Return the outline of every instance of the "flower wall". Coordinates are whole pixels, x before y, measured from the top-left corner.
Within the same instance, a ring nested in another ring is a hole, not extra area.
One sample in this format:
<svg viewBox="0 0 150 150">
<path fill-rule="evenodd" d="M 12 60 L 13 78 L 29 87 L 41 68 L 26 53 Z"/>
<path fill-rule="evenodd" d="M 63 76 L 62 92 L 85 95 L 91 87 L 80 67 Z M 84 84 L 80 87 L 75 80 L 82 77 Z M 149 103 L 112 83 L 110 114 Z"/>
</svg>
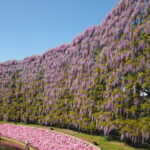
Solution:
<svg viewBox="0 0 150 150">
<path fill-rule="evenodd" d="M 118 134 L 122 140 L 130 141 L 134 143 L 142 143 L 150 141 L 150 0 L 122 0 L 117 5 L 108 15 L 105 20 L 101 25 L 92 27 L 86 30 L 74 39 L 71 44 L 62 45 L 48 51 L 42 55 L 29 57 L 21 61 L 8 61 L 0 64 L 0 120 L 30 123 L 34 123 L 46 125 L 55 125 L 74 129 L 91 133 L 96 132 L 101 132 L 106 136 L 111 133 Z"/>
</svg>

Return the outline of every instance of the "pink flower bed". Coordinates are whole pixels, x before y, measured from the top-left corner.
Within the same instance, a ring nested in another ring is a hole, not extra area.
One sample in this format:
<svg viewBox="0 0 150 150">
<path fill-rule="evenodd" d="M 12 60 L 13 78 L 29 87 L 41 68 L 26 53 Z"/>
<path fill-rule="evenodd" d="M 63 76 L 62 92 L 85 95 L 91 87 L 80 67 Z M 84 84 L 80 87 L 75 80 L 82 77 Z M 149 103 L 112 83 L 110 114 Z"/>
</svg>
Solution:
<svg viewBox="0 0 150 150">
<path fill-rule="evenodd" d="M 33 146 L 39 149 L 40 150 L 99 150 L 95 146 L 90 144 L 87 142 L 76 138 L 71 136 L 62 134 L 54 131 L 48 130 L 43 129 L 39 128 L 24 126 L 14 125 L 4 124 L 0 124 L 0 133 L 1 135 L 15 140 L 23 143 L 26 141 L 27 141 Z"/>
</svg>

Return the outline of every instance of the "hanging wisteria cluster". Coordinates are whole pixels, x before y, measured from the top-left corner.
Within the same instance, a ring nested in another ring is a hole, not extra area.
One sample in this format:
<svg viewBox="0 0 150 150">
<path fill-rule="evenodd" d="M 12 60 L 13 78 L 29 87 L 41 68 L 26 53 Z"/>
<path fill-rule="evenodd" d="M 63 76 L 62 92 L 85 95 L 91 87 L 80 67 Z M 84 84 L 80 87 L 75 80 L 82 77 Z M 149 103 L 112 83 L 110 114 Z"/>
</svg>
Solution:
<svg viewBox="0 0 150 150">
<path fill-rule="evenodd" d="M 36 123 L 44 125 L 55 125 L 63 127 L 71 128 L 91 133 L 96 131 L 101 132 L 106 135 L 113 133 L 118 134 L 122 140 L 129 141 L 136 143 L 144 143 L 150 141 L 150 0 L 121 0 L 118 4 L 107 17 L 105 21 L 99 26 L 92 27 L 86 30 L 80 35 L 73 40 L 71 44 L 62 45 L 52 49 L 40 56 L 33 56 L 20 61 L 10 61 L 0 64 L 0 120 L 20 122 L 31 123 Z"/>
</svg>

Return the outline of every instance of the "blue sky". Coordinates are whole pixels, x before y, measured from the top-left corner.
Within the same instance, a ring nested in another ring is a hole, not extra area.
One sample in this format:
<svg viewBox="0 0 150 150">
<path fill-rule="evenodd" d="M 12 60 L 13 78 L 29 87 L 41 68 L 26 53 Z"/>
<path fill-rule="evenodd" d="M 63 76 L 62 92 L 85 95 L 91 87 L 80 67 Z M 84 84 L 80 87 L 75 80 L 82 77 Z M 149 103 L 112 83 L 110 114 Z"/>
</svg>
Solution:
<svg viewBox="0 0 150 150">
<path fill-rule="evenodd" d="M 0 62 L 3 62 L 7 60 L 20 60 L 28 56 L 36 54 L 41 54 L 53 47 L 60 45 L 64 43 L 70 43 L 74 37 L 75 37 L 85 30 L 87 28 L 94 25 L 98 25 L 102 23 L 102 22 L 110 11 L 116 5 L 119 0 L 0 0 Z"/>
</svg>

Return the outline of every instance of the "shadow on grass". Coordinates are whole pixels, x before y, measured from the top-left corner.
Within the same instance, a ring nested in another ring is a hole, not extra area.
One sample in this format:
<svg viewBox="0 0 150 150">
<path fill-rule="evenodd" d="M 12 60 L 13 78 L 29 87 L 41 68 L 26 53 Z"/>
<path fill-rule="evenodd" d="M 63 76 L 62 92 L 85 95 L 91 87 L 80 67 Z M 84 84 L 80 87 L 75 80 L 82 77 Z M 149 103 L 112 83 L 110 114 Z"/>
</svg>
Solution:
<svg viewBox="0 0 150 150">
<path fill-rule="evenodd" d="M 120 136 L 119 135 L 115 135 L 111 134 L 107 136 L 104 136 L 104 137 L 106 141 L 110 141 L 111 143 L 111 141 L 122 142 L 129 146 L 130 146 L 137 149 L 146 149 L 150 150 L 150 143 L 149 145 L 150 141 L 147 142 L 149 143 L 139 144 L 140 143 L 136 144 L 138 143 L 134 144 L 129 141 L 125 141 L 127 140 L 122 141 L 120 140 Z"/>
</svg>

